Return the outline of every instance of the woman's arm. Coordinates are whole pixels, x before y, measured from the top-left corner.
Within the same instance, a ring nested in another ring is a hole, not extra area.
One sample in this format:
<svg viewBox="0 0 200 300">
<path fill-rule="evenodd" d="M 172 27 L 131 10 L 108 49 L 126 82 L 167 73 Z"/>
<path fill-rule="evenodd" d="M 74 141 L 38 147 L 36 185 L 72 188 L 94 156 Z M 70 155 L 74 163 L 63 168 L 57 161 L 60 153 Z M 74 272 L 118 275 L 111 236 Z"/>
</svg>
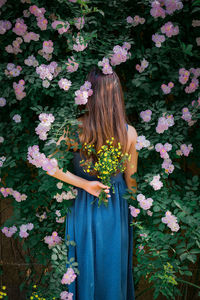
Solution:
<svg viewBox="0 0 200 300">
<path fill-rule="evenodd" d="M 81 188 L 85 190 L 89 193 L 97 197 L 98 197 L 102 188 L 106 190 L 104 191 L 108 194 L 109 192 L 109 187 L 105 185 L 98 181 L 90 181 L 83 178 L 74 174 L 69 171 L 65 172 L 63 172 L 63 168 L 61 169 L 60 170 L 57 166 L 56 171 L 53 175 L 52 175 L 47 172 L 45 173 L 64 182 L 75 186 Z M 66 137 L 65 132 L 59 139 L 56 144 L 59 145 L 62 140 L 65 140 L 68 146 L 69 146 L 69 141 L 66 141 L 67 138 Z M 48 156 L 48 159 L 58 151 L 58 148 L 55 152 Z M 108 195 L 106 196 L 110 197 L 110 195 Z"/>
<path fill-rule="evenodd" d="M 135 147 L 137 140 L 137 133 L 134 127 L 130 126 L 129 127 L 129 134 L 131 141 L 131 145 L 130 145 L 128 153 L 131 154 L 131 158 L 130 161 L 127 162 L 127 166 L 124 173 L 125 177 L 125 179 L 128 189 L 130 189 L 135 193 L 137 189 L 137 183 L 135 179 L 130 176 L 137 172 L 138 156 L 138 152 L 137 152 Z M 131 198 L 134 200 L 137 200 L 132 196 Z M 135 189 L 133 188 L 134 186 L 135 188 Z"/>
</svg>

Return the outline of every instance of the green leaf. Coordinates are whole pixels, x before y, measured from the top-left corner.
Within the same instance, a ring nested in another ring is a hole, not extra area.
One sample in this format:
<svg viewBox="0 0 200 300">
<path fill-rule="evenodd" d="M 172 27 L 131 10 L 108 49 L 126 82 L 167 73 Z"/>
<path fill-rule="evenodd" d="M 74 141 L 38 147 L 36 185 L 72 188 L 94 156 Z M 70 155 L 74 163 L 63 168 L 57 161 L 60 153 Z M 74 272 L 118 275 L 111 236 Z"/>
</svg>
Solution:
<svg viewBox="0 0 200 300">
<path fill-rule="evenodd" d="M 57 256 L 54 252 L 54 254 L 52 254 L 51 259 L 53 260 L 57 260 Z"/>
</svg>

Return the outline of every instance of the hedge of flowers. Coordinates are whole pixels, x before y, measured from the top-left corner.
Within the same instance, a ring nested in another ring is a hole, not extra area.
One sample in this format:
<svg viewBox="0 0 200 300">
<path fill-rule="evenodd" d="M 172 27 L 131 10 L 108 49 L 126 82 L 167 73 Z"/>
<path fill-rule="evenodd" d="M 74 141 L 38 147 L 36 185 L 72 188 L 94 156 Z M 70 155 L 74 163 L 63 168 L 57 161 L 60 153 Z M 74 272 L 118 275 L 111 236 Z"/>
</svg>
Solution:
<svg viewBox="0 0 200 300">
<path fill-rule="evenodd" d="M 200 216 L 199 203 L 199 181 L 198 177 L 200 166 L 198 148 L 200 141 L 199 127 L 200 109 L 199 80 L 200 76 L 199 55 L 200 39 L 199 0 L 190 1 L 146 0 L 142 1 L 116 0 L 109 1 L 97 0 L 21 0 L 16 1 L 0 0 L 0 33 L 1 45 L 0 92 L 1 126 L 0 138 L 1 148 L 0 158 L 1 186 L 0 190 L 2 202 L 9 198 L 13 200 L 13 216 L 1 225 L 1 231 L 8 238 L 23 240 L 23 249 L 27 250 L 26 262 L 30 262 L 30 256 L 44 266 L 40 281 L 35 280 L 36 271 L 33 264 L 28 278 L 21 285 L 32 300 L 37 295 L 42 299 L 72 299 L 73 295 L 68 293 L 67 286 L 78 277 L 78 266 L 73 257 L 68 257 L 68 248 L 77 246 L 65 234 L 65 218 L 76 195 L 77 189 L 46 174 L 46 170 L 52 175 L 56 166 L 73 171 L 71 163 L 72 153 L 67 151 L 64 141 L 56 145 L 67 124 L 72 138 L 77 127 L 78 105 L 87 103 L 87 98 L 92 92 L 92 88 L 85 78 L 92 65 L 98 65 L 104 74 L 111 74 L 114 68 L 119 75 L 123 86 L 127 113 L 131 123 L 138 131 L 137 149 L 139 153 L 138 172 L 134 176 L 139 186 L 134 201 L 132 191 L 128 190 L 124 196 L 127 200 L 133 220 L 134 232 L 135 263 L 133 272 L 136 291 L 142 277 L 152 285 L 154 300 L 160 295 L 172 299 L 182 294 L 179 284 L 192 285 L 194 294 L 200 289 L 198 281 L 190 282 L 195 262 L 199 271 L 200 236 L 199 221 Z M 47 157 L 54 152 L 52 158 Z"/>
</svg>

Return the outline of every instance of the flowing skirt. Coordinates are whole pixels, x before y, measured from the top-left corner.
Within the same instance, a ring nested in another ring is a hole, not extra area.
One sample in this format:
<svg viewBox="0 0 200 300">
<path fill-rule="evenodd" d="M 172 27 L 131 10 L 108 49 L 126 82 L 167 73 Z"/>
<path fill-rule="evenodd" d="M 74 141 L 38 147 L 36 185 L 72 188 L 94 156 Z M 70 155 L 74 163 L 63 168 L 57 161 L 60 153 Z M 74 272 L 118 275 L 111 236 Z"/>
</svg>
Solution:
<svg viewBox="0 0 200 300">
<path fill-rule="evenodd" d="M 77 262 L 80 273 L 75 280 L 69 286 L 69 292 L 73 293 L 73 300 L 134 300 L 135 298 L 132 270 L 133 238 L 133 228 L 130 224 L 132 218 L 129 212 L 128 203 L 123 197 L 127 187 L 122 172 L 111 179 L 114 186 L 115 194 L 110 188 L 110 196 L 107 208 L 102 203 L 99 208 L 97 200 L 91 204 L 96 198 L 81 188 L 77 188 L 78 192 L 70 213 L 66 215 L 66 226 L 65 237 L 70 236 L 70 240 L 75 240 L 76 246 L 69 246 L 69 258 L 74 257 Z"/>
</svg>

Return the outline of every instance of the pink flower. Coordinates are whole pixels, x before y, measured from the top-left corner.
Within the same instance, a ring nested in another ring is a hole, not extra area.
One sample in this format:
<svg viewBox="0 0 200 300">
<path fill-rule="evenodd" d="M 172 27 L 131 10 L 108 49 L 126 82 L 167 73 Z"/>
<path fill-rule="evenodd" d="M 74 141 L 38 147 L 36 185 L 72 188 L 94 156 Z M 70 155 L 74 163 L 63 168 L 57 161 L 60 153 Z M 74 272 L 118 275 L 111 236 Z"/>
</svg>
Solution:
<svg viewBox="0 0 200 300">
<path fill-rule="evenodd" d="M 162 185 L 163 187 L 163 184 L 160 180 L 160 175 L 159 174 L 155 176 L 153 176 L 152 182 L 151 180 L 150 185 L 154 188 L 152 189 L 157 190 L 161 189 Z"/>
<path fill-rule="evenodd" d="M 140 213 L 140 209 L 138 209 L 130 205 L 129 206 L 130 212 L 133 217 L 138 217 L 136 216 Z"/>
<path fill-rule="evenodd" d="M 75 60 L 73 56 L 72 56 L 68 58 L 68 63 L 64 63 L 67 65 L 67 71 L 71 73 L 77 71 L 78 67 L 79 67 L 79 65 Z"/>
<path fill-rule="evenodd" d="M 142 118 L 144 122 L 149 122 L 151 119 L 152 111 L 150 110 L 144 110 L 146 111 L 141 111 L 140 114 L 141 119 Z"/>
<path fill-rule="evenodd" d="M 173 215 L 172 214 L 170 211 L 168 211 L 165 213 L 165 217 L 162 217 L 161 219 L 163 223 L 167 224 L 168 227 L 173 231 L 178 231 L 180 228 L 177 222 L 177 218 Z"/>
<path fill-rule="evenodd" d="M 80 88 L 80 90 L 75 91 L 75 103 L 78 105 L 83 105 L 87 103 L 88 99 L 88 97 L 92 95 L 93 94 L 93 90 L 91 88 L 91 83 L 88 81 L 86 81 Z"/>
<path fill-rule="evenodd" d="M 71 85 L 72 84 L 70 80 L 63 78 L 61 78 L 58 82 L 58 84 L 60 88 L 66 90 L 64 91 L 68 91 Z"/>
<path fill-rule="evenodd" d="M 98 62 L 98 66 L 104 67 L 102 68 L 102 72 L 105 74 L 112 74 L 113 72 L 111 65 L 110 67 L 109 59 L 104 57 L 103 60 Z"/>
<path fill-rule="evenodd" d="M 76 278 L 76 274 L 75 274 L 73 269 L 72 268 L 68 268 L 66 273 L 64 274 L 62 279 L 61 282 L 63 284 L 68 284 L 68 285 L 72 283 L 75 279 Z"/>
<path fill-rule="evenodd" d="M 74 24 L 78 30 L 82 29 L 84 26 L 85 22 L 84 17 L 80 17 L 78 18 L 74 18 Z"/>
<path fill-rule="evenodd" d="M 73 298 L 73 293 L 70 293 L 66 291 L 64 291 L 60 293 L 61 300 L 72 300 Z"/>
</svg>

